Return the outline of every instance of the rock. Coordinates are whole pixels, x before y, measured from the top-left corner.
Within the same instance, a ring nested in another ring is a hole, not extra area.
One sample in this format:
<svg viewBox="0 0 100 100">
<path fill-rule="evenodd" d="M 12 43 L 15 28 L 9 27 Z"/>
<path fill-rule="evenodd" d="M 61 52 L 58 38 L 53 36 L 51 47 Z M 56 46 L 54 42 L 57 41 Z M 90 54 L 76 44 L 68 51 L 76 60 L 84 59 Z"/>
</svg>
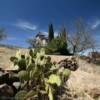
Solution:
<svg viewBox="0 0 100 100">
<path fill-rule="evenodd" d="M 62 67 L 70 69 L 72 71 L 73 71 L 77 70 L 78 66 L 78 65 L 75 59 L 69 59 L 71 60 L 67 59 L 63 59 L 65 60 L 62 60 L 59 62 L 58 63 L 60 67 Z"/>
<path fill-rule="evenodd" d="M 4 71 L 0 65 L 0 71 L 4 72 Z"/>
<path fill-rule="evenodd" d="M 12 72 L 9 72 L 9 83 L 12 84 L 15 82 L 19 82 L 19 78 L 18 78 L 16 73 Z"/>
<path fill-rule="evenodd" d="M 19 78 L 18 78 L 16 73 L 9 71 L 11 72 L 5 71 L 0 71 L 0 84 L 7 83 L 8 85 L 12 85 L 13 83 L 14 82 L 20 81 L 19 80 Z"/>
<path fill-rule="evenodd" d="M 0 100 L 11 100 L 11 99 L 14 95 L 14 93 L 13 88 L 5 83 L 1 85 L 0 86 Z"/>
<path fill-rule="evenodd" d="M 9 78 L 9 73 L 2 71 L 0 71 L 0 84 L 2 84 L 8 82 Z"/>
<path fill-rule="evenodd" d="M 14 82 L 13 85 L 17 90 L 19 90 L 21 86 L 21 83 L 19 82 Z"/>
<path fill-rule="evenodd" d="M 1 78 L 4 74 L 1 70 L 0 72 L 0 76 Z"/>
</svg>

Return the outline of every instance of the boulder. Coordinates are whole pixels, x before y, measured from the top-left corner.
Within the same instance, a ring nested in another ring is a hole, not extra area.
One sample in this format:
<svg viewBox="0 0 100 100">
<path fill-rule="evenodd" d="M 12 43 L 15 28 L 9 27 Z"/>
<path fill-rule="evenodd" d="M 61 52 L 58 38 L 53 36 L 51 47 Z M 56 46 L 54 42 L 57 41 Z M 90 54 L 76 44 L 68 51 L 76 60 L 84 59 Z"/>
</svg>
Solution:
<svg viewBox="0 0 100 100">
<path fill-rule="evenodd" d="M 0 100 L 11 100 L 13 98 L 14 94 L 13 88 L 5 83 L 3 84 L 1 84 L 0 87 Z"/>
<path fill-rule="evenodd" d="M 19 80 L 18 76 L 17 78 L 17 73 L 15 73 L 11 71 L 7 72 L 9 71 L 0 70 L 0 84 L 4 84 L 5 83 L 9 85 L 12 85 L 14 81 L 15 82 L 18 82 Z"/>
<path fill-rule="evenodd" d="M 8 82 L 9 78 L 9 73 L 8 72 L 0 71 L 0 84 L 2 84 Z"/>
<path fill-rule="evenodd" d="M 9 83 L 12 84 L 14 83 L 12 82 L 19 82 L 19 79 L 16 73 L 12 72 L 9 72 Z"/>
<path fill-rule="evenodd" d="M 0 71 L 4 72 L 4 71 L 0 65 Z"/>
</svg>

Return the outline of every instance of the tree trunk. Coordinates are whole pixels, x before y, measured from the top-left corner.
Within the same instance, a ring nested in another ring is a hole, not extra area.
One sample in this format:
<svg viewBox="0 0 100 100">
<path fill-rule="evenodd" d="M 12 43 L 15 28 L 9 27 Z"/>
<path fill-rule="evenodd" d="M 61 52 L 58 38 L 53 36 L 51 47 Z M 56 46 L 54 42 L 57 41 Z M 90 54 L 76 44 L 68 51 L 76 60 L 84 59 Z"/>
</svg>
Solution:
<svg viewBox="0 0 100 100">
<path fill-rule="evenodd" d="M 76 46 L 73 46 L 73 55 L 75 55 L 76 51 Z"/>
</svg>

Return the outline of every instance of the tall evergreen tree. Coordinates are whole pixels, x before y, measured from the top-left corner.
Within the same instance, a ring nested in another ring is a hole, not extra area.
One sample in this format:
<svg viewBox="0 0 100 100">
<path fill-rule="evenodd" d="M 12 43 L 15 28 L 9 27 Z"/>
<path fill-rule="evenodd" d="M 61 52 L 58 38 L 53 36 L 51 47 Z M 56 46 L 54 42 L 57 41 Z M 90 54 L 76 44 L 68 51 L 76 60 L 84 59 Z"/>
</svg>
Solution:
<svg viewBox="0 0 100 100">
<path fill-rule="evenodd" d="M 48 35 L 49 42 L 51 42 L 52 39 L 54 39 L 54 34 L 53 25 L 51 24 L 49 24 Z"/>
<path fill-rule="evenodd" d="M 67 42 L 67 33 L 65 27 L 63 26 L 60 31 L 59 36 L 61 38 L 62 42 Z"/>
</svg>

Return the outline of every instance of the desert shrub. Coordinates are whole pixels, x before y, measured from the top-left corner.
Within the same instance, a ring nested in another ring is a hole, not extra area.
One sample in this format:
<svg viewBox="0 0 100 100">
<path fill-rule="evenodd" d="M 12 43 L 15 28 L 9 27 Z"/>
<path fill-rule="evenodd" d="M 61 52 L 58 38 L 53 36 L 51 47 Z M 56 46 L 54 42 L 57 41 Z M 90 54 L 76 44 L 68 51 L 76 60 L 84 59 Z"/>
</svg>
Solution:
<svg viewBox="0 0 100 100">
<path fill-rule="evenodd" d="M 86 55 L 81 55 L 80 58 L 84 60 L 86 60 L 90 57 L 84 56 Z"/>
<path fill-rule="evenodd" d="M 90 63 L 97 64 L 95 65 L 100 65 L 100 60 L 94 59 L 96 58 L 92 58 L 85 56 L 81 56 L 79 57 L 83 60 L 85 60 Z"/>
<path fill-rule="evenodd" d="M 100 60 L 91 60 L 91 62 L 97 65 L 100 65 Z"/>
<path fill-rule="evenodd" d="M 85 62 L 91 63 L 91 58 L 87 56 L 83 55 L 82 56 L 81 54 L 80 59 L 87 61 Z"/>
<path fill-rule="evenodd" d="M 45 47 L 46 51 L 46 54 L 55 54 L 66 55 L 70 55 L 70 53 L 68 49 L 67 48 L 67 42 L 64 41 L 64 43 L 62 40 L 59 36 L 55 38 L 49 43 L 48 44 L 46 48 Z"/>
<path fill-rule="evenodd" d="M 58 89 L 61 87 L 63 87 L 65 85 L 66 81 L 65 79 L 68 78 L 71 73 L 71 72 L 68 68 L 61 66 L 59 66 L 59 64 L 51 62 L 51 58 L 46 56 L 45 57 L 45 53 L 44 49 L 42 49 L 38 52 L 33 49 L 32 49 L 28 51 L 30 52 L 24 55 L 20 55 L 22 54 L 18 51 L 15 57 L 11 57 L 11 60 L 14 64 L 16 68 L 17 65 L 18 71 L 18 75 L 17 75 L 20 80 L 21 83 L 25 85 L 22 88 L 21 86 L 21 91 L 20 91 L 16 94 L 15 98 L 18 98 L 18 99 L 15 100 L 26 100 L 26 98 L 31 97 L 36 100 L 55 100 L 55 99 L 57 100 L 58 97 L 61 97 L 63 92 L 59 92 L 62 91 Z M 60 91 L 58 92 L 57 92 L 58 90 Z M 19 95 L 19 98 L 18 97 Z M 36 99 L 37 98 L 39 99 Z"/>
</svg>

